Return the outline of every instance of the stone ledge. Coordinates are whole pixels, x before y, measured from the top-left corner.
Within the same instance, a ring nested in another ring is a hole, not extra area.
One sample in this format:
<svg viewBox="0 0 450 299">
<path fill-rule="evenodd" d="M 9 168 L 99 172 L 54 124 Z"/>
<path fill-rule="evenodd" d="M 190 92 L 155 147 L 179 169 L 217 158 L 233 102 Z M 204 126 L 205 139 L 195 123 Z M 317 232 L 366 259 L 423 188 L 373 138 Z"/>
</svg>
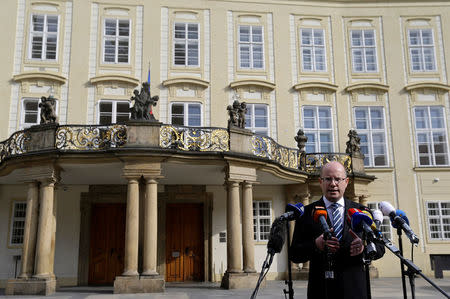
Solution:
<svg viewBox="0 0 450 299">
<path fill-rule="evenodd" d="M 117 276 L 114 282 L 114 294 L 140 293 L 160 293 L 164 292 L 165 288 L 165 283 L 164 278 L 160 275 L 156 275 L 154 276 L 134 276 L 136 277 L 128 276 Z"/>
<path fill-rule="evenodd" d="M 41 279 L 32 278 L 28 279 L 9 279 L 6 284 L 5 295 L 43 295 L 47 296 L 55 293 L 56 287 L 56 279 L 52 278 L 53 279 Z"/>
<path fill-rule="evenodd" d="M 230 289 L 251 289 L 255 288 L 259 277 L 259 273 L 232 273 L 226 272 L 223 277 L 222 280 L 221 284 L 221 288 Z M 261 284 L 261 287 L 265 286 L 265 278 Z"/>
</svg>

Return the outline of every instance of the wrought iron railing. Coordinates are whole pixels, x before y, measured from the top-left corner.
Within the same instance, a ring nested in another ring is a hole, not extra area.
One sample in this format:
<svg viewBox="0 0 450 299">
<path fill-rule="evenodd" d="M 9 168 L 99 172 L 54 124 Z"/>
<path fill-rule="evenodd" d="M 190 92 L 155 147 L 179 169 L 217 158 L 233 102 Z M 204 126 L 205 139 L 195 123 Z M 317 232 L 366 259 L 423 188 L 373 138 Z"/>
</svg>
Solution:
<svg viewBox="0 0 450 299">
<path fill-rule="evenodd" d="M 345 168 L 348 174 L 352 173 L 352 160 L 350 155 L 345 153 L 307 153 L 309 154 L 304 154 L 303 159 L 303 170 L 309 173 L 317 173 L 323 165 L 329 162 L 333 161 L 337 161 L 344 165 Z"/>
<path fill-rule="evenodd" d="M 282 146 L 275 142 L 272 138 L 264 136 L 257 135 L 253 135 L 251 142 L 253 149 L 253 155 L 260 157 L 267 158 L 276 162 L 285 167 L 295 169 L 301 169 L 301 161 L 299 152 L 297 149 L 293 149 Z"/>
<path fill-rule="evenodd" d="M 109 126 L 97 125 L 86 126 L 80 125 L 64 125 L 58 127 L 56 131 L 55 148 L 62 150 L 102 150 L 112 148 L 118 148 L 126 144 L 127 138 L 126 126 L 122 125 L 113 125 Z"/>
<path fill-rule="evenodd" d="M 31 139 L 29 132 L 25 130 L 21 130 L 23 131 L 18 131 L 12 134 L 9 138 L 2 142 L 0 142 L 0 164 L 4 160 L 10 157 L 23 154 L 28 152 L 28 146 Z"/>
</svg>

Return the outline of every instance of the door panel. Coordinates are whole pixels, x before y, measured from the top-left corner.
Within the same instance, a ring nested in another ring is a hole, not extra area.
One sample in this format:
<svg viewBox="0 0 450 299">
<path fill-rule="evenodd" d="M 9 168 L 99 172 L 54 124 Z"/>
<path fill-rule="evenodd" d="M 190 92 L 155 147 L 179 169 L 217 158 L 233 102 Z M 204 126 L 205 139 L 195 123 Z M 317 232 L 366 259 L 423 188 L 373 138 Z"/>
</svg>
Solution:
<svg viewBox="0 0 450 299">
<path fill-rule="evenodd" d="M 89 284 L 96 285 L 103 285 L 112 284 L 116 276 L 120 275 L 123 271 L 124 267 L 124 262 L 125 224 L 125 216 L 126 206 L 123 204 L 95 204 L 92 208 L 90 235 L 89 277 Z"/>
<path fill-rule="evenodd" d="M 166 279 L 168 282 L 173 281 L 204 281 L 204 257 L 203 226 L 203 204 L 167 204 L 166 221 Z"/>
</svg>

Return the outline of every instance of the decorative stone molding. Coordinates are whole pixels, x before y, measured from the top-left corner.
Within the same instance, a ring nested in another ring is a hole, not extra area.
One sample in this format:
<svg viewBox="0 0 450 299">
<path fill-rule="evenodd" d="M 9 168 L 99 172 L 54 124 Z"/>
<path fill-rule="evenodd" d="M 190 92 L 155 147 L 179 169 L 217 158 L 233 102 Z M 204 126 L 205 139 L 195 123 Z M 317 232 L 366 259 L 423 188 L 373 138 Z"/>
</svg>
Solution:
<svg viewBox="0 0 450 299">
<path fill-rule="evenodd" d="M 232 182 L 241 182 L 245 181 L 248 183 L 256 183 L 257 177 L 255 168 L 248 167 L 241 165 L 234 164 L 229 162 L 228 165 L 226 173 L 226 177 L 227 181 Z"/>
<path fill-rule="evenodd" d="M 123 177 L 130 179 L 134 179 L 139 178 L 142 176 L 147 179 L 148 178 L 156 179 L 161 177 L 161 164 L 158 162 L 127 162 L 123 168 Z"/>
<path fill-rule="evenodd" d="M 244 101 L 250 99 L 249 94 L 255 94 L 260 93 L 259 100 L 270 101 L 270 93 L 275 89 L 276 85 L 273 83 L 265 80 L 255 79 L 244 79 L 242 80 L 238 80 L 230 83 L 230 88 L 235 90 L 239 98 Z"/>
<path fill-rule="evenodd" d="M 41 94 L 41 91 L 37 92 L 32 90 L 33 86 L 36 89 L 43 89 L 44 93 L 49 91 L 44 89 L 52 89 L 55 94 L 59 94 L 60 86 L 65 84 L 67 82 L 67 78 L 59 74 L 50 72 L 38 72 L 35 71 L 31 72 L 24 72 L 13 77 L 13 80 L 21 83 L 21 89 L 22 93 L 37 93 Z"/>
<path fill-rule="evenodd" d="M 308 81 L 293 85 L 293 89 L 299 92 L 301 101 L 309 101 L 308 94 L 319 95 L 323 95 L 325 102 L 331 102 L 332 98 L 332 94 L 336 92 L 338 86 L 327 82 L 315 81 Z"/>
<path fill-rule="evenodd" d="M 169 93 L 170 97 L 191 97 L 189 91 L 193 92 L 194 97 L 200 98 L 204 98 L 204 90 L 210 86 L 209 82 L 198 78 L 188 77 L 178 77 L 174 78 L 165 80 L 162 84 L 169 89 Z M 180 94 L 177 92 L 180 91 Z"/>
<path fill-rule="evenodd" d="M 444 103 L 444 94 L 450 91 L 450 86 L 442 83 L 434 82 L 419 82 L 411 84 L 405 86 L 405 90 L 409 92 L 411 96 L 412 102 L 415 103 L 423 101 L 428 102 L 433 102 Z"/>
<path fill-rule="evenodd" d="M 346 91 L 351 94 L 352 101 L 354 102 L 358 102 L 359 100 L 359 95 L 375 95 L 376 97 L 376 101 L 380 101 L 381 102 L 383 98 L 383 95 L 389 90 L 389 86 L 383 84 L 370 82 L 367 82 L 363 83 L 359 83 L 350 85 L 345 88 Z"/>
<path fill-rule="evenodd" d="M 99 95 L 104 95 L 107 91 L 110 95 L 112 90 L 119 90 L 118 93 L 123 93 L 119 95 L 131 96 L 135 88 L 140 84 L 139 79 L 125 75 L 109 74 L 107 75 L 102 75 L 91 78 L 89 82 L 96 87 L 97 93 Z"/>
</svg>

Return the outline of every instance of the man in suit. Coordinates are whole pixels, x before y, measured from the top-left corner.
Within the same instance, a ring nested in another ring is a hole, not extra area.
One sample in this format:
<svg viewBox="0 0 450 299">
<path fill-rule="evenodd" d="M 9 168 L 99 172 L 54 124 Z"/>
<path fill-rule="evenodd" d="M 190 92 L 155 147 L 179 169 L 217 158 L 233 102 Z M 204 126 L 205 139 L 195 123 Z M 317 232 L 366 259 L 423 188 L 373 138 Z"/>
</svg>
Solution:
<svg viewBox="0 0 450 299">
<path fill-rule="evenodd" d="M 363 299 L 367 298 L 367 284 L 363 261 L 364 244 L 361 236 L 352 231 L 346 220 L 348 208 L 364 208 L 364 206 L 343 197 L 349 180 L 344 167 L 341 163 L 334 161 L 326 164 L 321 169 L 319 181 L 323 195 L 321 199 L 306 206 L 303 217 L 296 221 L 292 244 L 290 250 L 290 259 L 296 263 L 310 262 L 310 267 L 308 285 L 308 299 L 320 299 L 335 298 L 349 299 L 353 298 Z M 323 207 L 327 209 L 327 222 L 333 234 L 331 238 L 325 239 L 320 223 L 314 223 L 313 214 L 315 207 Z M 377 259 L 384 255 L 384 245 L 380 242 L 375 244 L 377 251 Z M 334 279 L 325 279 L 325 274 L 333 271 Z M 328 259 L 332 262 L 330 270 L 328 266 Z"/>
</svg>

